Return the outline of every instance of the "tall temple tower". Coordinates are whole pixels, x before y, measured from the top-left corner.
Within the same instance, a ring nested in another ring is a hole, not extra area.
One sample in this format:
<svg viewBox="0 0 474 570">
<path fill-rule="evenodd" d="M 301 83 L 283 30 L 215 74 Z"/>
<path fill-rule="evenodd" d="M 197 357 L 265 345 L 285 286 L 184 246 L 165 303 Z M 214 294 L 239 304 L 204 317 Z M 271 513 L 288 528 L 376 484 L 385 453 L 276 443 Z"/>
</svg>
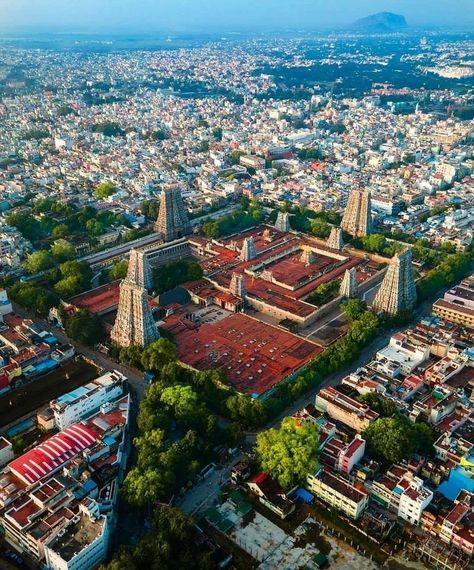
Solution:
<svg viewBox="0 0 474 570">
<path fill-rule="evenodd" d="M 256 257 L 256 250 L 254 241 L 252 236 L 244 239 L 240 255 L 240 261 L 250 261 Z"/>
<path fill-rule="evenodd" d="M 371 192 L 358 189 L 351 192 L 340 227 L 356 238 L 367 235 L 372 232 L 371 205 Z"/>
<path fill-rule="evenodd" d="M 246 290 L 244 280 L 244 276 L 233 271 L 230 286 L 230 291 L 232 294 L 244 299 L 246 294 Z"/>
<path fill-rule="evenodd" d="M 275 229 L 282 232 L 289 232 L 291 228 L 290 226 L 289 215 L 287 212 L 279 212 L 275 223 Z"/>
<path fill-rule="evenodd" d="M 159 333 L 149 306 L 148 295 L 145 285 L 151 285 L 151 274 L 147 259 L 143 252 L 132 251 L 130 258 L 127 277 L 121 283 L 118 309 L 116 319 L 111 332 L 111 339 L 114 344 L 120 347 L 127 347 L 133 345 L 144 347 L 159 338 Z"/>
<path fill-rule="evenodd" d="M 161 234 L 162 238 L 165 242 L 175 240 L 193 232 L 186 212 L 184 206 L 180 190 L 175 187 L 169 187 L 164 189 L 161 193 L 159 213 L 155 226 L 155 231 Z"/>
<path fill-rule="evenodd" d="M 301 254 L 300 258 L 300 262 L 306 265 L 309 265 L 315 262 L 315 256 L 313 251 L 310 247 L 306 246 L 303 246 L 302 254 Z"/>
<path fill-rule="evenodd" d="M 356 267 L 346 270 L 343 278 L 341 282 L 340 291 L 340 296 L 348 298 L 354 298 L 358 296 L 358 285 L 356 277 Z"/>
<path fill-rule="evenodd" d="M 135 283 L 140 286 L 149 291 L 153 288 L 153 284 L 152 273 L 148 259 L 148 258 L 145 252 L 132 249 L 130 253 L 127 278 L 128 281 Z"/>
<path fill-rule="evenodd" d="M 343 250 L 344 244 L 342 236 L 342 232 L 341 228 L 333 227 L 329 236 L 326 242 L 326 244 L 329 248 L 337 250 Z"/>
<path fill-rule="evenodd" d="M 407 249 L 403 252 L 395 255 L 389 267 L 379 290 L 373 302 L 373 308 L 380 312 L 384 312 L 390 315 L 396 315 L 404 310 L 411 310 L 414 306 L 416 302 L 416 290 L 412 266 L 412 254 L 411 249 Z"/>
</svg>

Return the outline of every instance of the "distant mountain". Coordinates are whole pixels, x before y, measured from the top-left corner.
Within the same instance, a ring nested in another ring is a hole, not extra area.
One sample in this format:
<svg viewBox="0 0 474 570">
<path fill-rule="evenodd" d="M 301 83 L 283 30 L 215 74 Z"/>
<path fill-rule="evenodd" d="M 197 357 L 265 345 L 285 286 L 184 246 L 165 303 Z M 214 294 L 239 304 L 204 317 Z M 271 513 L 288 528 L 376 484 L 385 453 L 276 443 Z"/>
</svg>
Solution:
<svg viewBox="0 0 474 570">
<path fill-rule="evenodd" d="M 380 12 L 363 18 L 356 21 L 353 25 L 353 27 L 361 31 L 373 33 L 386 33 L 402 31 L 406 29 L 408 25 L 404 16 L 389 12 Z"/>
</svg>

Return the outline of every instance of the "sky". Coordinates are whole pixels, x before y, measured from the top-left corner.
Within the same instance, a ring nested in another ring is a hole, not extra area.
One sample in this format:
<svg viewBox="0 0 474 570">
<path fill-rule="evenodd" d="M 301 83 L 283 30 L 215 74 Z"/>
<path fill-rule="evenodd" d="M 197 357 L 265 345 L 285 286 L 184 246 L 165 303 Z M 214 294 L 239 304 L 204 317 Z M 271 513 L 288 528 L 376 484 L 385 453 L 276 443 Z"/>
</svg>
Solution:
<svg viewBox="0 0 474 570">
<path fill-rule="evenodd" d="M 361 17 L 380 11 L 389 11 L 404 15 L 410 25 L 474 25 L 474 0 L 0 0 L 0 28 L 12 30 L 25 27 L 41 27 L 95 31 L 107 29 L 126 29 L 130 31 L 174 30 L 181 31 L 205 30 L 214 31 L 222 29 L 226 31 L 248 29 L 318 28 L 349 23 Z"/>
</svg>

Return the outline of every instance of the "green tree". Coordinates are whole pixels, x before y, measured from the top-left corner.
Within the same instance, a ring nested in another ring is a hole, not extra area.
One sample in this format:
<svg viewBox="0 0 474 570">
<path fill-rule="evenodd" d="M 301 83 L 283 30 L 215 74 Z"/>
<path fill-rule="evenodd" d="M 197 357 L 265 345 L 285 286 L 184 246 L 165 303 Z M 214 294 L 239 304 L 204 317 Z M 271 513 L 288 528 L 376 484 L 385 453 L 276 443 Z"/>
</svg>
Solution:
<svg viewBox="0 0 474 570">
<path fill-rule="evenodd" d="M 432 454 L 433 450 L 432 446 L 436 436 L 435 432 L 426 424 L 415 424 L 403 416 L 398 415 L 393 417 L 386 417 L 380 418 L 370 424 L 366 430 L 362 434 L 367 443 L 368 451 L 374 458 L 389 463 L 397 463 L 405 459 L 412 457 L 414 453 L 419 453 L 426 456 Z"/>
<path fill-rule="evenodd" d="M 163 129 L 157 129 L 150 134 L 151 138 L 156 141 L 163 141 L 170 137 L 169 136 L 167 132 Z"/>
<path fill-rule="evenodd" d="M 210 148 L 209 142 L 206 140 L 201 140 L 197 148 L 197 152 L 202 153 L 208 152 Z"/>
<path fill-rule="evenodd" d="M 128 261 L 120 261 L 122 262 L 117 262 L 109 269 L 108 273 L 108 277 L 110 281 L 114 281 L 119 279 L 123 279 L 126 277 L 128 270 Z"/>
<path fill-rule="evenodd" d="M 86 230 L 89 236 L 91 237 L 95 237 L 101 235 L 105 232 L 105 227 L 103 223 L 98 220 L 94 219 L 91 219 L 86 222 Z"/>
<path fill-rule="evenodd" d="M 140 346 L 132 345 L 127 347 L 121 348 L 119 354 L 119 358 L 120 362 L 126 365 L 140 369 L 142 366 L 142 356 L 143 350 Z"/>
<path fill-rule="evenodd" d="M 53 228 L 52 233 L 52 237 L 57 239 L 59 238 L 63 238 L 69 235 L 70 231 L 68 225 L 63 223 L 59 224 Z"/>
<path fill-rule="evenodd" d="M 116 186 L 110 181 L 104 181 L 96 186 L 95 190 L 95 194 L 99 199 L 103 199 L 108 197 L 114 194 L 117 190 Z"/>
<path fill-rule="evenodd" d="M 199 548 L 198 532 L 191 518 L 177 509 L 163 505 L 156 509 L 151 530 L 135 547 L 122 547 L 110 563 L 101 566 L 98 570 L 141 570 L 146 567 L 152 570 L 217 570 L 217 566 L 213 564 L 208 555 Z"/>
<path fill-rule="evenodd" d="M 55 265 L 54 259 L 48 251 L 44 250 L 40 250 L 33 253 L 28 256 L 24 263 L 24 267 L 26 271 L 30 274 L 34 275 L 42 271 L 49 269 Z"/>
<path fill-rule="evenodd" d="M 6 220 L 7 224 L 11 226 L 16 227 L 25 238 L 32 241 L 36 241 L 45 235 L 45 233 L 41 223 L 32 216 L 23 212 L 15 211 L 7 215 Z"/>
<path fill-rule="evenodd" d="M 76 251 L 73 245 L 66 241 L 62 240 L 55 243 L 51 246 L 51 253 L 56 262 L 62 263 L 68 260 L 72 260 L 76 255 Z"/>
<path fill-rule="evenodd" d="M 24 132 L 21 137 L 24 140 L 34 140 L 39 141 L 50 137 L 51 136 L 48 130 L 44 129 L 41 129 L 33 128 Z"/>
<path fill-rule="evenodd" d="M 93 132 L 100 133 L 107 137 L 118 136 L 124 136 L 126 133 L 120 126 L 118 123 L 110 121 L 105 121 L 103 122 L 97 123 L 93 125 L 92 130 Z"/>
<path fill-rule="evenodd" d="M 210 414 L 206 405 L 202 403 L 196 391 L 189 385 L 176 385 L 166 387 L 161 394 L 161 401 L 177 420 L 179 426 L 183 429 L 197 429 L 200 433 L 203 429 L 208 437 L 212 437 L 216 432 L 218 428 L 215 424 L 215 417 Z"/>
<path fill-rule="evenodd" d="M 140 209 L 143 215 L 152 220 L 156 220 L 158 215 L 159 209 L 159 200 L 145 200 L 140 204 Z"/>
<path fill-rule="evenodd" d="M 143 352 L 141 361 L 143 368 L 159 374 L 165 365 L 177 360 L 177 350 L 175 345 L 169 340 L 161 337 L 160 339 L 150 344 Z"/>
<path fill-rule="evenodd" d="M 328 282 L 320 284 L 307 298 L 306 301 L 313 304 L 318 305 L 316 306 L 322 305 L 337 297 L 339 293 L 340 286 L 340 282 L 337 280 L 332 280 Z"/>
<path fill-rule="evenodd" d="M 220 235 L 220 231 L 219 224 L 217 221 L 207 221 L 202 224 L 202 225 L 201 229 L 204 235 L 209 238 L 213 239 L 217 239 Z"/>
<path fill-rule="evenodd" d="M 13 286 L 9 288 L 9 295 L 13 301 L 26 308 L 32 309 L 40 315 L 44 317 L 48 315 L 50 309 L 59 304 L 59 299 L 57 295 L 33 283 L 28 283 L 16 282 Z"/>
<path fill-rule="evenodd" d="M 223 134 L 223 129 L 220 127 L 215 127 L 212 131 L 212 136 L 213 136 L 215 140 L 220 141 L 222 140 Z"/>
<path fill-rule="evenodd" d="M 357 400 L 369 406 L 372 410 L 376 412 L 382 417 L 392 417 L 398 415 L 398 409 L 393 401 L 383 396 L 376 392 L 368 392 L 357 397 Z"/>
<path fill-rule="evenodd" d="M 308 474 L 312 474 L 316 471 L 319 448 L 319 430 L 317 424 L 310 422 L 305 422 L 299 427 L 292 418 L 284 418 L 279 429 L 272 428 L 257 435 L 257 455 L 261 468 L 279 482 L 284 489 L 288 489 L 297 484 L 301 484 L 305 481 Z"/>
<path fill-rule="evenodd" d="M 230 157 L 230 164 L 233 165 L 239 164 L 240 160 L 240 158 L 246 154 L 244 151 L 239 150 L 235 150 L 231 152 Z"/>
<path fill-rule="evenodd" d="M 179 285 L 188 281 L 194 281 L 200 279 L 203 274 L 202 269 L 196 261 L 182 260 L 181 261 L 173 262 L 157 267 L 153 272 L 153 276 L 154 290 L 159 294 L 172 289 Z"/>
<path fill-rule="evenodd" d="M 319 238 L 323 239 L 327 239 L 329 236 L 331 231 L 331 227 L 328 223 L 323 220 L 316 219 L 311 221 L 310 226 L 310 230 L 313 235 Z"/>
<path fill-rule="evenodd" d="M 87 346 L 93 346 L 102 340 L 103 330 L 101 319 L 96 316 L 89 313 L 88 311 L 82 309 L 77 311 L 66 320 L 65 329 L 66 333 L 70 338 Z"/>
<path fill-rule="evenodd" d="M 59 268 L 59 272 L 61 277 L 56 283 L 54 287 L 55 290 L 61 297 L 66 298 L 77 294 L 86 290 L 90 289 L 92 275 L 92 271 L 89 265 L 85 262 L 80 262 L 73 260 L 62 263 Z"/>
<path fill-rule="evenodd" d="M 426 274 L 417 284 L 418 295 L 420 300 L 424 300 L 433 296 L 445 287 L 449 286 L 459 281 L 472 271 L 473 259 L 471 253 L 467 252 L 448 256 L 433 269 Z"/>
<path fill-rule="evenodd" d="M 350 321 L 354 321 L 361 317 L 361 316 L 367 309 L 367 304 L 359 299 L 347 299 L 345 302 L 341 303 L 341 307 L 342 311 L 345 315 Z"/>
<path fill-rule="evenodd" d="M 66 299 L 80 293 L 82 290 L 82 281 L 80 277 L 71 275 L 71 276 L 60 279 L 54 286 L 55 291 L 61 298 Z"/>
<path fill-rule="evenodd" d="M 267 419 L 267 410 L 264 402 L 260 400 L 255 400 L 248 396 L 241 394 L 233 394 L 226 400 L 226 407 L 231 419 L 247 427 L 255 427 L 264 424 Z"/>
<path fill-rule="evenodd" d="M 26 442 L 23 436 L 24 435 L 19 434 L 17 435 L 16 435 L 11 438 L 11 442 L 13 449 L 13 451 L 16 456 L 22 454 L 24 451 L 26 447 Z"/>
</svg>

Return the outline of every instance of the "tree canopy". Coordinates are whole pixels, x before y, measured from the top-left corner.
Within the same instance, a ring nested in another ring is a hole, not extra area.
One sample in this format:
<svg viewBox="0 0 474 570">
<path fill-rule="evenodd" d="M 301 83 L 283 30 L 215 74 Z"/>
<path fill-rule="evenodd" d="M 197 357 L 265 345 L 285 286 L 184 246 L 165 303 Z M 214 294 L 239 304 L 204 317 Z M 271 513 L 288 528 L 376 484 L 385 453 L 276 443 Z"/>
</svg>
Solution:
<svg viewBox="0 0 474 570">
<path fill-rule="evenodd" d="M 392 400 L 389 399 L 376 392 L 368 392 L 368 393 L 360 395 L 357 400 L 369 406 L 372 410 L 376 412 L 382 417 L 392 417 L 398 414 L 398 409 Z"/>
<path fill-rule="evenodd" d="M 180 260 L 182 261 L 173 262 L 157 267 L 153 271 L 153 275 L 154 291 L 159 294 L 172 289 L 179 285 L 188 281 L 194 281 L 200 279 L 203 274 L 201 266 L 196 261 L 186 260 Z"/>
<path fill-rule="evenodd" d="M 299 427 L 292 418 L 284 418 L 279 429 L 273 428 L 257 435 L 257 456 L 262 469 L 279 482 L 282 487 L 287 490 L 296 485 L 304 482 L 308 474 L 312 474 L 316 471 L 319 448 L 319 429 L 316 423 L 310 422 L 305 422 Z"/>
<path fill-rule="evenodd" d="M 412 423 L 408 418 L 398 415 L 391 417 L 383 417 L 376 420 L 369 425 L 362 435 L 366 441 L 368 451 L 374 458 L 389 463 L 396 463 L 411 457 L 416 453 L 426 456 L 432 455 L 433 449 L 433 445 L 436 435 L 434 431 L 428 424 L 422 423 Z"/>
<path fill-rule="evenodd" d="M 59 304 L 59 297 L 55 294 L 44 288 L 30 282 L 25 283 L 21 282 L 16 282 L 8 291 L 10 298 L 22 306 L 33 310 L 43 317 L 47 316 L 51 308 Z"/>
<path fill-rule="evenodd" d="M 101 319 L 96 316 L 83 309 L 81 309 L 66 319 L 65 328 L 66 333 L 70 338 L 79 342 L 87 346 L 93 346 L 102 340 L 103 330 Z"/>
<path fill-rule="evenodd" d="M 117 190 L 116 186 L 110 181 L 104 181 L 96 186 L 95 190 L 95 194 L 98 198 L 103 199 L 108 197 L 114 194 Z"/>
<path fill-rule="evenodd" d="M 55 262 L 53 257 L 51 253 L 45 250 L 38 250 L 28 256 L 24 263 L 24 268 L 29 274 L 34 275 L 40 272 L 48 269 L 54 266 Z"/>
<path fill-rule="evenodd" d="M 166 338 L 160 338 L 145 348 L 142 354 L 141 361 L 143 368 L 145 369 L 159 374 L 165 365 L 177 360 L 177 350 L 175 344 Z"/>
<path fill-rule="evenodd" d="M 151 530 L 135 547 L 123 546 L 110 562 L 99 567 L 99 570 L 141 570 L 145 568 L 152 570 L 180 570 L 184 569 L 195 570 L 212 570 L 216 568 L 208 553 L 200 551 L 197 545 L 199 541 L 197 535 L 198 531 L 190 517 L 179 510 L 165 505 L 160 505 L 155 511 Z"/>
</svg>

